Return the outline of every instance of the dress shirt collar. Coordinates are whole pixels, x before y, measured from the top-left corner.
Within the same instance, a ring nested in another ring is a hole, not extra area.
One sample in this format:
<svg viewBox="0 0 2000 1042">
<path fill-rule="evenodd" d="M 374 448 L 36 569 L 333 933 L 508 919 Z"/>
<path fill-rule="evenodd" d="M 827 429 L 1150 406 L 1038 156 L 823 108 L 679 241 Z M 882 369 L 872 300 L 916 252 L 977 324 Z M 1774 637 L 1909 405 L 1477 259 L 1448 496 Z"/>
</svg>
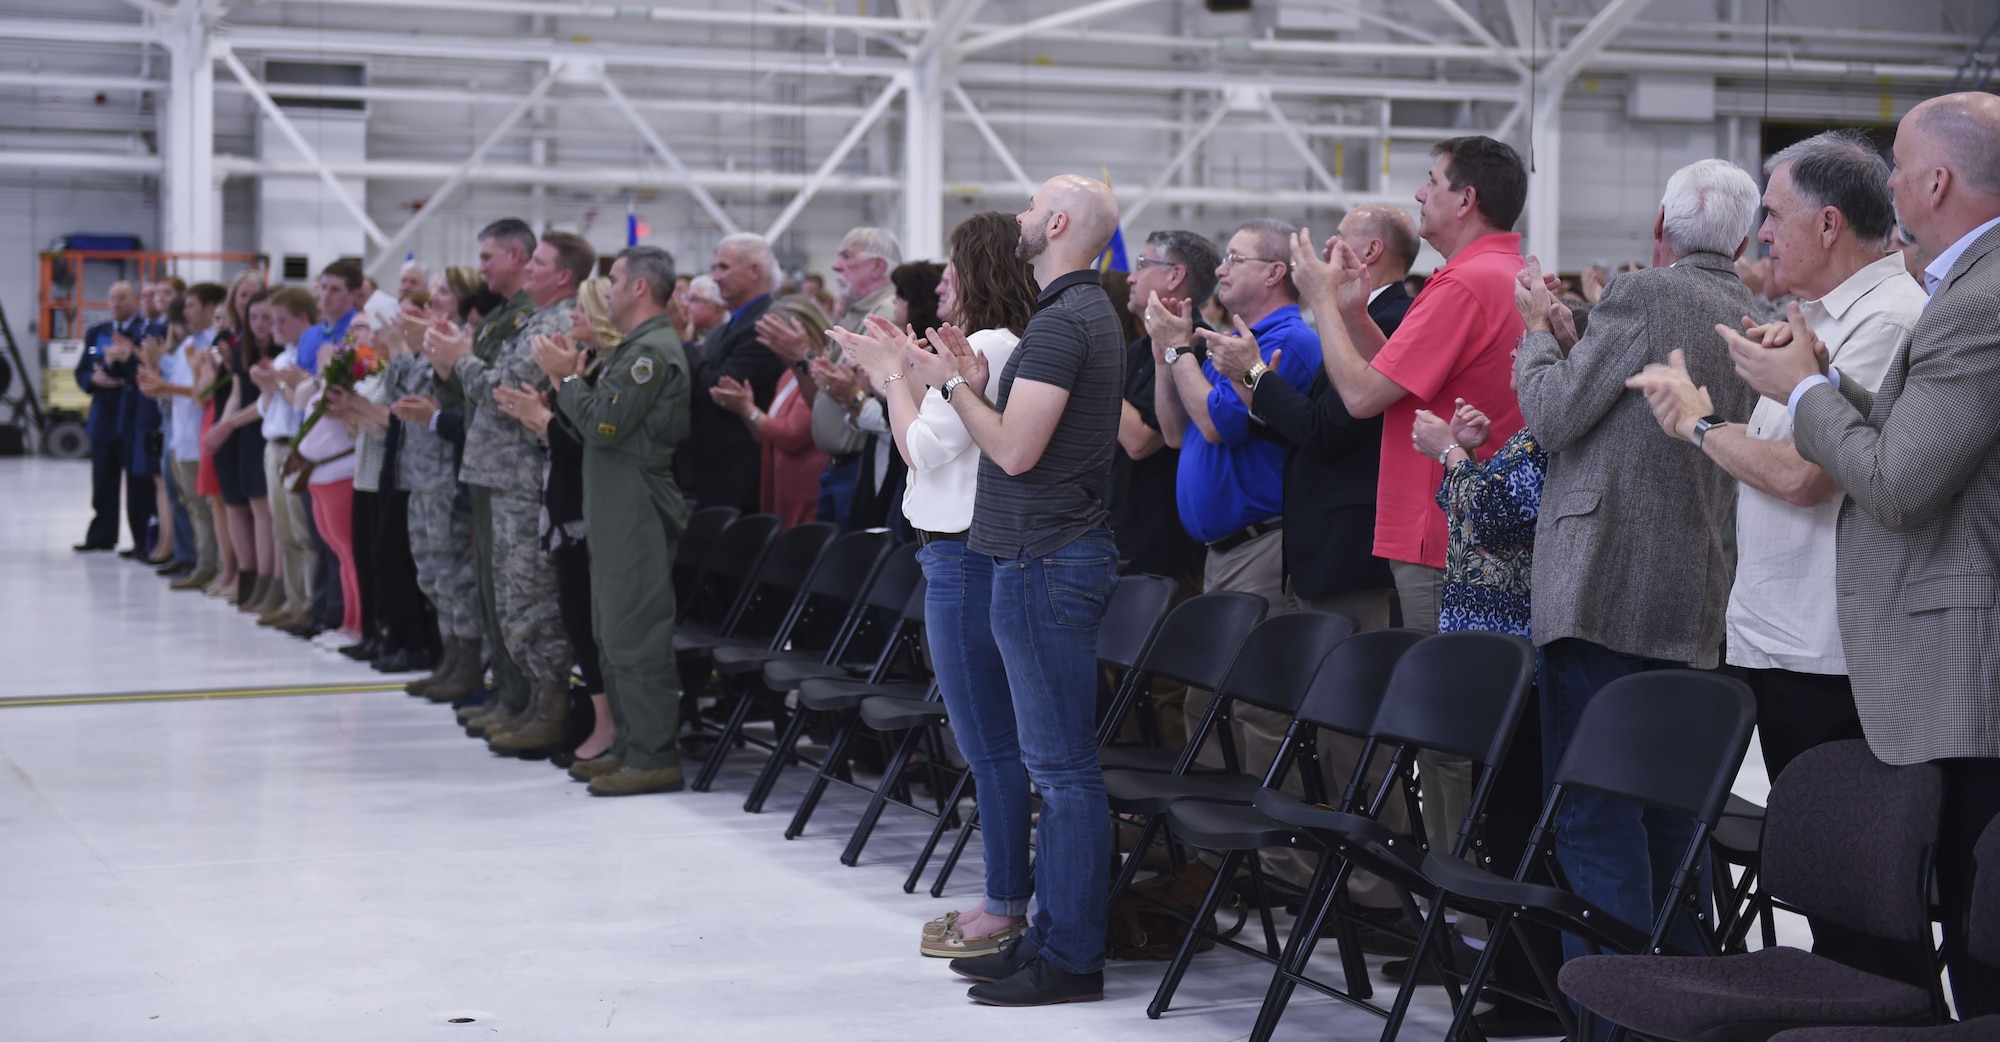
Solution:
<svg viewBox="0 0 2000 1042">
<path fill-rule="evenodd" d="M 1101 285 L 1101 279 L 1097 270 L 1088 268 L 1069 272 L 1058 277 L 1038 295 L 1036 303 L 1037 309 L 1046 306 L 1074 286 L 1085 284 Z"/>
<path fill-rule="evenodd" d="M 886 283 L 875 291 L 848 304 L 842 315 L 843 320 L 849 316 L 858 316 L 863 319 L 885 303 L 891 297 L 895 288 L 893 283 Z"/>
<path fill-rule="evenodd" d="M 1924 286 L 1927 294 L 1934 295 L 1948 277 L 1957 262 L 1976 240 L 2000 224 L 1999 216 L 1973 229 L 1937 256 L 1924 270 Z"/>
<path fill-rule="evenodd" d="M 1289 322 L 1302 322 L 1300 311 L 1296 304 L 1288 304 L 1274 310 L 1250 327 L 1252 334 L 1261 337 L 1279 324 Z"/>
<path fill-rule="evenodd" d="M 1388 284 L 1376 287 L 1369 292 L 1366 303 L 1372 305 L 1381 294 L 1388 289 Z"/>
<path fill-rule="evenodd" d="M 1841 320 L 1853 306 L 1882 284 L 1895 277 L 1908 277 L 1901 253 L 1890 253 L 1860 268 L 1832 290 L 1816 301 L 1804 302 L 1835 320 Z"/>
<path fill-rule="evenodd" d="M 352 308 L 336 320 L 328 320 L 322 324 L 322 331 L 328 340 L 343 338 L 352 321 L 359 312 Z"/>
<path fill-rule="evenodd" d="M 1441 271 L 1469 261 L 1475 257 L 1489 254 L 1504 253 L 1519 258 L 1522 239 L 1520 233 L 1498 232 L 1482 236 L 1469 243 L 1437 270 Z"/>
<path fill-rule="evenodd" d="M 733 325 L 743 314 L 760 302 L 769 298 L 770 294 L 766 293 L 758 296 L 747 302 L 741 307 L 730 312 L 729 325 Z"/>
</svg>

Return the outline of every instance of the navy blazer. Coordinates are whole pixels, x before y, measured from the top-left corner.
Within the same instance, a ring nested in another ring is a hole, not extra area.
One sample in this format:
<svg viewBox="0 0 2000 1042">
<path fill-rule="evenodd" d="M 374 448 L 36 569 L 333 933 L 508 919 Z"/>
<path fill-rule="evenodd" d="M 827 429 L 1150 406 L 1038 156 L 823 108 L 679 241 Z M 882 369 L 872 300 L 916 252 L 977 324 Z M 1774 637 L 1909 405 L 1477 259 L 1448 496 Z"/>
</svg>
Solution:
<svg viewBox="0 0 2000 1042">
<path fill-rule="evenodd" d="M 86 434 L 93 441 L 116 440 L 120 434 L 120 413 L 123 394 L 121 387 L 98 387 L 91 382 L 91 375 L 102 368 L 115 377 L 126 379 L 122 374 L 127 366 L 114 366 L 106 359 L 105 350 L 110 345 L 113 332 L 121 332 L 136 345 L 141 341 L 146 322 L 140 314 L 136 313 L 122 323 L 107 319 L 90 327 L 83 336 L 84 348 L 75 367 L 75 379 L 80 389 L 90 396 L 91 403 L 87 420 Z"/>
</svg>

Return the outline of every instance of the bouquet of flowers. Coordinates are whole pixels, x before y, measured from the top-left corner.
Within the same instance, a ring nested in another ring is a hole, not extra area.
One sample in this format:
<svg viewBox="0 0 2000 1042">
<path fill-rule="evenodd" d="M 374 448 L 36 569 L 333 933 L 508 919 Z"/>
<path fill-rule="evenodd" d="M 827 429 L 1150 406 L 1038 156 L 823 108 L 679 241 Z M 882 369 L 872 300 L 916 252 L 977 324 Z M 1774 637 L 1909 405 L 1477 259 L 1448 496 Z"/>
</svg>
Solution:
<svg viewBox="0 0 2000 1042">
<path fill-rule="evenodd" d="M 361 340 L 356 331 L 350 331 L 337 351 L 324 360 L 321 369 L 321 378 L 324 389 L 338 387 L 351 392 L 358 382 L 380 371 L 384 365 L 382 358 L 371 345 Z M 297 442 L 303 442 L 306 435 L 325 413 L 327 406 L 324 392 L 313 410 L 301 425 L 296 435 Z"/>
</svg>

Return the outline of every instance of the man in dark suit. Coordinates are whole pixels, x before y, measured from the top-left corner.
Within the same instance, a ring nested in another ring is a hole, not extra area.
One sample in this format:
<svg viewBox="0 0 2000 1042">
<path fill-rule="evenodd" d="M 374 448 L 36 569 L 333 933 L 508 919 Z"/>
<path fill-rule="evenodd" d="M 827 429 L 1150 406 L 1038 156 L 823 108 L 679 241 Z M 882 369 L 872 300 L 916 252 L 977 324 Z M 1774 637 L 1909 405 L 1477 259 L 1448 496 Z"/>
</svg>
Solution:
<svg viewBox="0 0 2000 1042">
<path fill-rule="evenodd" d="M 750 386 L 757 407 L 768 408 L 786 363 L 758 341 L 755 324 L 770 309 L 781 272 L 768 242 L 756 234 L 746 233 L 726 237 L 717 249 L 710 271 L 730 312 L 728 320 L 688 350 L 692 382 L 689 442 L 676 461 L 682 488 L 702 506 L 727 505 L 752 513 L 760 507 L 760 448 L 753 434 L 738 416 L 716 405 L 709 393 L 725 375 Z"/>
<path fill-rule="evenodd" d="M 146 324 L 138 312 L 138 295 L 131 283 L 119 282 L 109 287 L 108 302 L 112 317 L 89 328 L 75 370 L 76 383 L 91 399 L 86 430 L 92 449 L 92 519 L 84 541 L 72 549 L 83 552 L 115 549 L 118 537 L 120 490 L 126 471 L 119 416 L 126 381 L 121 375 L 135 355 Z M 135 545 L 143 545 L 144 531 L 135 531 Z"/>
<path fill-rule="evenodd" d="M 1945 957 L 1960 1018 L 2000 1012 L 2000 971 L 1968 954 L 1968 921 L 1977 837 L 2000 812 L 2000 657 L 1992 649 L 2000 619 L 2000 384 L 2000 163 L 2000 96 L 1959 92 L 1931 99 L 1912 109 L 1899 126 L 1889 184 L 1897 215 L 1928 264 L 1921 272 L 1930 302 L 1894 354 L 1876 393 L 1821 361 L 1823 349 L 1796 308 L 1780 343 L 1768 348 L 1724 330 L 1737 373 L 1761 394 L 1790 406 L 1798 454 L 1823 469 L 1846 494 L 1836 528 L 1836 594 L 1842 641 L 1863 732 L 1876 756 L 1890 764 L 1938 763 L 1946 780 L 1935 862 Z"/>
</svg>

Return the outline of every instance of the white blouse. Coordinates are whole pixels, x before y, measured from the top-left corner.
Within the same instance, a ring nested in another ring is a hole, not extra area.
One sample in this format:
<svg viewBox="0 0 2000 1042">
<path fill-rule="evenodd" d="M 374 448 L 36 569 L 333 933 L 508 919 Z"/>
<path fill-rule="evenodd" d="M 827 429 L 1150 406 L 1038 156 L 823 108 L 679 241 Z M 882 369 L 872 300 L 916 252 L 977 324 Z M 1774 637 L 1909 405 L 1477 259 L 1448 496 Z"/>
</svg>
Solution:
<svg viewBox="0 0 2000 1042">
<path fill-rule="evenodd" d="M 905 516 L 913 527 L 933 532 L 952 533 L 968 531 L 972 517 L 980 452 L 953 406 L 946 402 L 936 388 L 927 389 L 916 416 L 904 438 L 910 468 L 903 503 Z M 986 358 L 991 381 L 997 380 L 1019 342 L 1019 337 L 1004 327 L 976 331 L 966 338 L 971 347 Z M 901 388 L 893 388 L 890 393 L 904 393 Z"/>
</svg>

